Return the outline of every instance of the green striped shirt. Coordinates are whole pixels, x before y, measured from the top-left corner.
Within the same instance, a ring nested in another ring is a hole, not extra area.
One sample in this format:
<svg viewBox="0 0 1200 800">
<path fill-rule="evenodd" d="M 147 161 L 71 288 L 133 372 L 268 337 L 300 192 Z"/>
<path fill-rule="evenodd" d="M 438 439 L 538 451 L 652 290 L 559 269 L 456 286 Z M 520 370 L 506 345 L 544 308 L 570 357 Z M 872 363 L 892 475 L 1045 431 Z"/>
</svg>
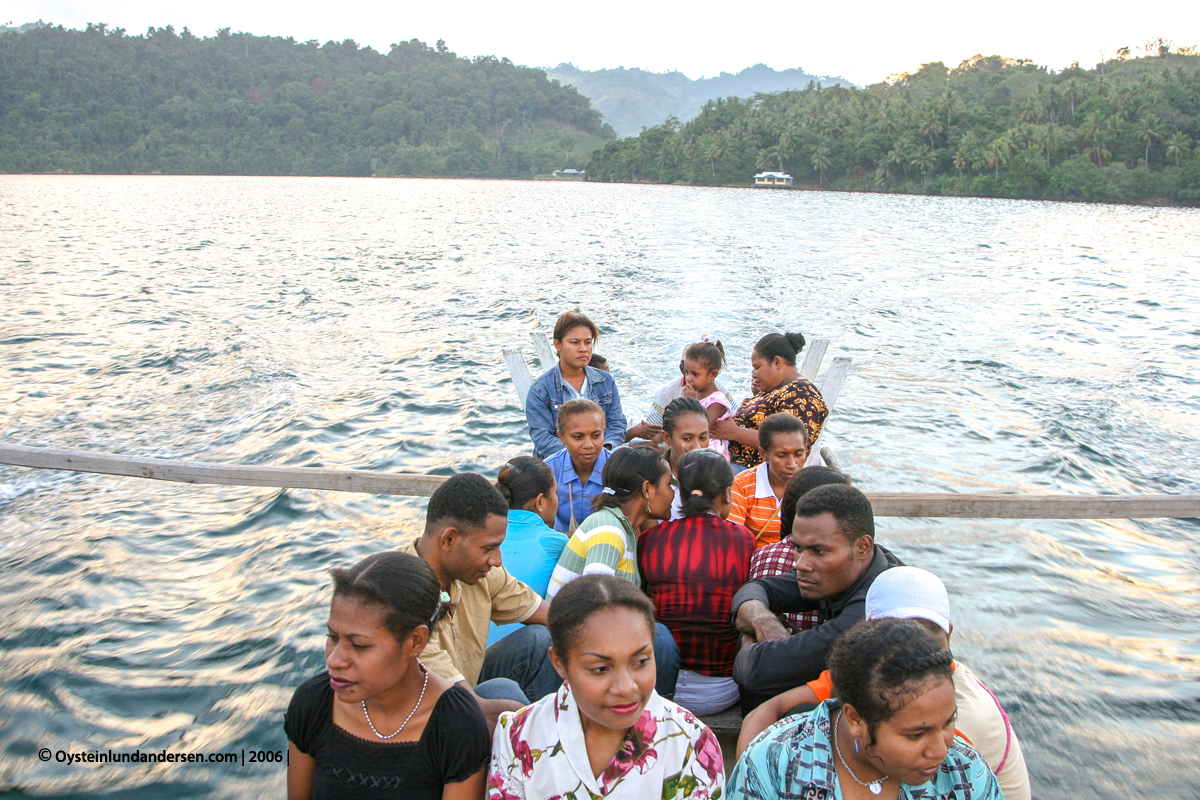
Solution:
<svg viewBox="0 0 1200 800">
<path fill-rule="evenodd" d="M 641 587 L 641 579 L 637 565 L 637 536 L 630 522 L 619 509 L 606 508 L 593 513 L 575 530 L 563 551 L 552 573 L 546 595 L 547 599 L 552 599 L 564 585 L 582 575 L 595 574 L 617 575 Z"/>
</svg>

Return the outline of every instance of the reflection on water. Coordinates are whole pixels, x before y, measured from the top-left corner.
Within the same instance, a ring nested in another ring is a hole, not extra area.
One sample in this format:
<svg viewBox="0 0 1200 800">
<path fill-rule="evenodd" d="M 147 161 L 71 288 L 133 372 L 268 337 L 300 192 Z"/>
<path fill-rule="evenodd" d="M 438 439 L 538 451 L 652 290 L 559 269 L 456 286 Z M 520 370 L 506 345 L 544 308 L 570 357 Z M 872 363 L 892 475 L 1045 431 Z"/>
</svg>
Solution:
<svg viewBox="0 0 1200 800">
<path fill-rule="evenodd" d="M 861 488 L 893 491 L 1200 492 L 1200 279 L 1200 213 L 1190 210 L 796 192 L 470 181 L 0 176 L 0 435 L 8 442 L 221 462 L 425 472 L 486 471 L 530 447 L 499 352 L 575 305 L 593 313 L 631 419 L 645 412 L 654 388 L 673 375 L 681 348 L 705 332 L 720 336 L 732 358 L 728 379 L 745 393 L 750 345 L 764 332 L 785 329 L 834 338 L 832 354 L 853 356 L 854 366 L 828 428 L 841 459 Z M 73 765 L 39 761 L 37 749 L 157 749 L 207 753 L 283 748 L 282 715 L 293 688 L 320 667 L 328 567 L 347 564 L 419 530 L 421 499 L 234 487 L 201 487 L 0 467 L 0 619 L 0 789 L 52 795 L 235 797 L 282 794 L 283 770 L 274 765 Z M 1198 529 L 1196 521 L 880 521 L 880 538 L 909 562 L 938 571 L 953 591 L 956 655 L 990 680 L 1022 736 L 1037 796 L 1052 798 L 1192 794 L 1200 760 Z"/>
</svg>

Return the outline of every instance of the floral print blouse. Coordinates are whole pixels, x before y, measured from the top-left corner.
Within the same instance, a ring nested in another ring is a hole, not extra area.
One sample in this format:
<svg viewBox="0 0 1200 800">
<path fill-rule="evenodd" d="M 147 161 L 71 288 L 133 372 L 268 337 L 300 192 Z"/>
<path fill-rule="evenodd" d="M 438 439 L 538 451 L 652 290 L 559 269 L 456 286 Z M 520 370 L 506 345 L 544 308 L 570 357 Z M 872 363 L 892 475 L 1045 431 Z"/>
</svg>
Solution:
<svg viewBox="0 0 1200 800">
<path fill-rule="evenodd" d="M 733 420 L 739 427 L 756 430 L 763 420 L 771 414 L 784 412 L 793 414 L 805 422 L 810 451 L 820 433 L 828 411 L 819 390 L 807 379 L 800 377 L 773 390 L 746 399 L 734 414 Z M 732 462 L 754 468 L 763 461 L 758 448 L 731 441 L 729 454 Z"/>
<path fill-rule="evenodd" d="M 590 765 L 579 712 L 568 685 L 563 685 L 558 692 L 518 711 L 502 713 L 496 728 L 487 784 L 488 800 L 630 800 L 645 798 L 716 800 L 724 796 L 723 755 L 714 733 L 690 712 L 654 692 L 636 723 L 626 735 L 623 746 L 599 777 L 595 776 Z"/>
</svg>

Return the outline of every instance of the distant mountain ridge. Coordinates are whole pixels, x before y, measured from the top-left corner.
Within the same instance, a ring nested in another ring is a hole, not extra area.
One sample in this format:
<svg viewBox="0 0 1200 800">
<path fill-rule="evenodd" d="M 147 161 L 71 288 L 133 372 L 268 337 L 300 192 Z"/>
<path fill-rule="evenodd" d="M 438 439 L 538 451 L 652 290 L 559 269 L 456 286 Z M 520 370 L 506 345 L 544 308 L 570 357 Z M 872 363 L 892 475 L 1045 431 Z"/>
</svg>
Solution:
<svg viewBox="0 0 1200 800">
<path fill-rule="evenodd" d="M 719 97 L 752 97 L 757 93 L 770 93 L 804 88 L 814 81 L 821 86 L 854 86 L 842 77 L 816 76 L 798 68 L 777 71 L 763 64 L 748 67 L 735 74 L 723 72 L 715 77 L 694 80 L 679 72 L 656 73 L 636 68 L 620 68 L 589 71 L 565 63 L 545 70 L 549 77 L 574 87 L 590 99 L 593 107 L 599 111 L 620 136 L 636 135 L 643 129 L 659 125 L 671 115 L 685 122 L 697 116 L 706 102 Z"/>
</svg>

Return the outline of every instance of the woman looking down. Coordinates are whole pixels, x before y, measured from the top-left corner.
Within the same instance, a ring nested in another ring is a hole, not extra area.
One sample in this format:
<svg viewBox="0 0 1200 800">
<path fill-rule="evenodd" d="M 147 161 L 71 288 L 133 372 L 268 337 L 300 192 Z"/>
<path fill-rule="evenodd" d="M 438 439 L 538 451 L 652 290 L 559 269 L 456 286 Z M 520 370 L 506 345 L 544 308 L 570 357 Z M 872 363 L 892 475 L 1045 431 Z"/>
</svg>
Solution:
<svg viewBox="0 0 1200 800">
<path fill-rule="evenodd" d="M 489 751 L 487 725 L 471 693 L 426 670 L 418 658 L 429 638 L 430 628 L 446 610 L 436 575 L 426 563 L 416 556 L 386 551 L 366 558 L 350 569 L 332 569 L 334 591 L 329 614 L 325 658 L 327 670 L 302 684 L 294 694 L 283 722 L 288 740 L 287 792 L 289 800 L 416 798 L 467 800 L 481 796 Z"/>
<path fill-rule="evenodd" d="M 750 744 L 733 770 L 729 786 L 730 797 L 841 797 L 847 800 L 1003 800 L 999 785 L 990 768 L 970 745 L 955 736 L 956 702 L 951 670 L 952 656 L 915 620 L 886 618 L 861 622 L 839 638 L 828 658 L 834 697 L 806 714 L 786 719 L 765 730 Z"/>
<path fill-rule="evenodd" d="M 668 448 L 666 457 L 672 471 L 672 484 L 674 495 L 671 508 L 670 520 L 678 519 L 683 515 L 681 511 L 682 500 L 679 492 L 678 466 L 686 453 L 710 447 L 709 418 L 703 405 L 696 398 L 680 397 L 670 402 L 664 410 L 662 417 L 662 428 Z"/>
<path fill-rule="evenodd" d="M 564 587 L 551 604 L 548 623 L 552 642 L 549 658 L 565 682 L 558 692 L 515 712 L 503 712 L 496 728 L 487 783 L 489 800 L 541 800 L 552 797 L 602 797 L 613 800 L 699 798 L 718 796 L 724 785 L 722 752 L 713 733 L 692 714 L 655 693 L 654 611 L 647 597 L 633 584 L 608 575 L 587 575 Z"/>
<path fill-rule="evenodd" d="M 806 344 L 802 334 L 786 333 L 771 333 L 759 340 L 751 354 L 753 396 L 745 400 L 731 418 L 719 420 L 713 424 L 713 435 L 730 442 L 729 451 L 731 462 L 743 468 L 755 467 L 762 462 L 757 432 L 758 425 L 772 414 L 784 412 L 801 418 L 805 423 L 810 445 L 816 442 L 828 412 L 820 393 L 812 383 L 800 375 L 796 366 L 797 356 Z"/>
</svg>

